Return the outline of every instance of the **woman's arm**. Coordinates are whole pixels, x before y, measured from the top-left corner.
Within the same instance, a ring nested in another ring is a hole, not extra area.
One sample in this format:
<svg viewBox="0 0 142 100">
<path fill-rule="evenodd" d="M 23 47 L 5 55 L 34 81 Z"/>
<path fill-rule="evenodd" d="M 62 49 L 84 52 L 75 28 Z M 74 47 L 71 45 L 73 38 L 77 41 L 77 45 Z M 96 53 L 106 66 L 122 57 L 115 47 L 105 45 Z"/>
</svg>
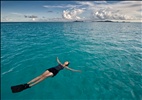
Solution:
<svg viewBox="0 0 142 100">
<path fill-rule="evenodd" d="M 71 71 L 76 72 L 81 72 L 81 70 L 77 70 L 70 68 L 66 66 L 65 68 Z"/>
<path fill-rule="evenodd" d="M 62 65 L 62 64 L 59 60 L 57 56 L 57 59 L 56 59 L 58 63 L 58 64 Z"/>
</svg>

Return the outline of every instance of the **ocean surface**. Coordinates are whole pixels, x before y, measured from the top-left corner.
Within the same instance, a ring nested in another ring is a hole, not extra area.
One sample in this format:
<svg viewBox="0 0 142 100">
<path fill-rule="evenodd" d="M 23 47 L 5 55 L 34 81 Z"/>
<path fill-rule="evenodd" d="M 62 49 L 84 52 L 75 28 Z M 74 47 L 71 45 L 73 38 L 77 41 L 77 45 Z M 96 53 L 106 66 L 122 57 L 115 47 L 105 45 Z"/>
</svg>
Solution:
<svg viewBox="0 0 142 100">
<path fill-rule="evenodd" d="M 17 23 L 1 23 L 1 99 L 4 100 L 142 100 L 142 32 L 142 28 L 141 23 L 123 23 L 101 22 L 53 22 L 43 23 L 37 22 L 30 23 L 26 22 L 24 23 L 21 22 Z M 37 76 L 43 73 L 47 68 L 53 67 L 57 65 L 56 58 L 57 56 L 63 64 L 64 61 L 69 61 L 70 63 L 69 67 L 78 70 L 82 70 L 82 73 L 73 72 L 65 69 L 59 72 L 57 76 L 48 78 L 36 85 L 31 88 L 18 93 L 12 93 L 10 88 L 11 86 L 26 83 Z"/>
</svg>

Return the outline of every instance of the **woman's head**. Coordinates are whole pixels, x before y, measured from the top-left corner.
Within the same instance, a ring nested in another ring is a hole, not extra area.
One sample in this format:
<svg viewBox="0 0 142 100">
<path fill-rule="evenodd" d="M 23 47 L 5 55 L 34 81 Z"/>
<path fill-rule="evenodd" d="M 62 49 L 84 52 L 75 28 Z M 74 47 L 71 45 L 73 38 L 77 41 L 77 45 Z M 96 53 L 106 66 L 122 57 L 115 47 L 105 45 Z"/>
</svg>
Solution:
<svg viewBox="0 0 142 100">
<path fill-rule="evenodd" d="M 67 66 L 70 64 L 67 60 L 65 63 L 64 61 L 64 65 Z"/>
</svg>

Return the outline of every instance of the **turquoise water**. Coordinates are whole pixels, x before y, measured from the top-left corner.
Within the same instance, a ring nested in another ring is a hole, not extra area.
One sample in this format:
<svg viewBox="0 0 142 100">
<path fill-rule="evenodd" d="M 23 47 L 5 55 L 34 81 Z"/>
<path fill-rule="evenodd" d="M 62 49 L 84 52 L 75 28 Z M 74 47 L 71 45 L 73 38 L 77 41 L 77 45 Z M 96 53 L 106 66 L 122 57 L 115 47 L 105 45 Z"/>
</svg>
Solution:
<svg viewBox="0 0 142 100">
<path fill-rule="evenodd" d="M 52 23 L 1 23 L 1 99 L 4 100 L 56 100 L 142 100 L 142 40 L 141 23 L 119 23 L 87 22 L 80 22 L 58 23 L 54 22 Z M 78 73 L 69 71 L 65 69 L 60 72 L 56 77 L 47 79 L 32 88 L 28 89 L 16 94 L 12 94 L 10 87 L 17 84 L 25 83 L 29 81 L 35 77 L 41 74 L 48 68 L 53 67 L 57 65 L 56 58 L 58 56 L 62 63 L 67 60 L 70 61 L 70 67 L 74 69 L 78 69 L 82 70 L 82 73 Z"/>
</svg>

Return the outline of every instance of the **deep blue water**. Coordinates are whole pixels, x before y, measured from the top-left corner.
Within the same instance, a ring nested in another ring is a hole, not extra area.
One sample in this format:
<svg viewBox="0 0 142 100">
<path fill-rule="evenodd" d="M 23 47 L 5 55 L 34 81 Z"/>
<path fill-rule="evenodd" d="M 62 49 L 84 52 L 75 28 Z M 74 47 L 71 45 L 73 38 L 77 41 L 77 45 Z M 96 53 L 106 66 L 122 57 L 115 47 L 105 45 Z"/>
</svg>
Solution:
<svg viewBox="0 0 142 100">
<path fill-rule="evenodd" d="M 4 100 L 56 100 L 142 100 L 142 34 L 141 30 L 142 28 L 141 23 L 119 23 L 87 22 L 74 22 L 58 23 L 55 22 L 51 23 L 1 23 L 1 99 Z M 25 83 L 29 81 L 35 77 L 41 74 L 48 68 L 53 67 L 57 65 L 56 58 L 58 56 L 62 63 L 67 60 L 70 61 L 69 67 L 76 69 L 82 70 L 82 73 L 72 72 L 65 69 L 58 73 L 58 75 L 53 78 L 49 78 L 40 83 L 32 88 L 28 89 L 16 94 L 12 94 L 10 87 L 17 84 Z"/>
</svg>

